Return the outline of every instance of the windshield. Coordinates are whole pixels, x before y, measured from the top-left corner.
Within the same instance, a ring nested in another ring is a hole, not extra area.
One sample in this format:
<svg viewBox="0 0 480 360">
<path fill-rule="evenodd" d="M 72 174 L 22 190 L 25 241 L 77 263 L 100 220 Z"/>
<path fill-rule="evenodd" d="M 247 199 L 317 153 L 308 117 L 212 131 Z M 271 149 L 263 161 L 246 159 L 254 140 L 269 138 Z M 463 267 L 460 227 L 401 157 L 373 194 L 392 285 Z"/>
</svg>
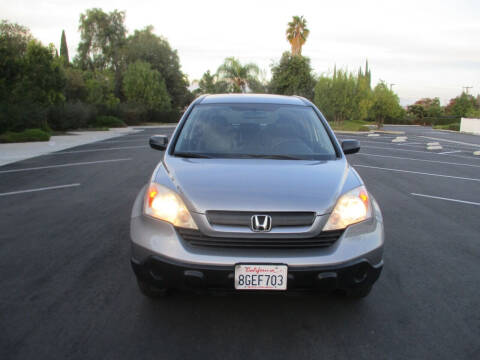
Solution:
<svg viewBox="0 0 480 360">
<path fill-rule="evenodd" d="M 174 155 L 187 157 L 224 158 L 263 158 L 286 159 L 325 160 L 336 158 L 336 153 L 333 145 L 320 119 L 311 107 L 289 105 L 267 104 L 209 104 L 195 106 L 188 118 L 178 138 L 174 151 Z"/>
</svg>

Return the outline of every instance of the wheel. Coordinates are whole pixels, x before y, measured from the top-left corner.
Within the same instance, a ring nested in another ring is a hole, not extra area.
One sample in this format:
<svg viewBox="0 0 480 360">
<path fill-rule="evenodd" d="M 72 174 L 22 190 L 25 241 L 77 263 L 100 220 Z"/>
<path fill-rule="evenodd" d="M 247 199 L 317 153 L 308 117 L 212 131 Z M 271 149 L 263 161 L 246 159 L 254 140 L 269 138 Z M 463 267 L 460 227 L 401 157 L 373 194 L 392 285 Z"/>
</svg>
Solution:
<svg viewBox="0 0 480 360">
<path fill-rule="evenodd" d="M 372 289 L 372 285 L 368 285 L 364 286 L 360 286 L 349 289 L 345 291 L 346 296 L 349 298 L 356 299 L 360 299 L 364 298 L 369 295 Z"/>
<path fill-rule="evenodd" d="M 154 298 L 154 299 L 166 297 L 169 293 L 168 288 L 155 286 L 141 279 L 137 278 L 137 282 L 140 290 L 143 295 L 150 298 Z"/>
</svg>

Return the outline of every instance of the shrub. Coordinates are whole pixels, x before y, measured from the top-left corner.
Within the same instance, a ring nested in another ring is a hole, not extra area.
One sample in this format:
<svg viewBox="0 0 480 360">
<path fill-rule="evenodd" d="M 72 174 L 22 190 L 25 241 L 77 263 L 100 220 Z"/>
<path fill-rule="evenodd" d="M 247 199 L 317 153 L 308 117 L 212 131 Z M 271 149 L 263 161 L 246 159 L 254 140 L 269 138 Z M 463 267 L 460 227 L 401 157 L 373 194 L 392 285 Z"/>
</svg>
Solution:
<svg viewBox="0 0 480 360">
<path fill-rule="evenodd" d="M 386 120 L 386 124 L 405 125 L 413 125 L 415 122 L 413 118 L 405 117 L 401 117 L 399 118 L 393 118 Z"/>
<path fill-rule="evenodd" d="M 74 103 L 66 103 L 51 107 L 48 116 L 48 123 L 53 130 L 61 131 L 82 128 L 84 128 L 90 125 L 94 125 L 97 113 L 95 106 L 79 102 Z"/>
<path fill-rule="evenodd" d="M 160 123 L 177 123 L 180 119 L 183 113 L 181 111 L 172 109 L 173 110 L 165 111 L 150 110 L 145 106 L 140 104 L 130 103 L 120 104 L 115 114 L 128 125 L 137 125 L 143 123 L 153 122 Z"/>
<path fill-rule="evenodd" d="M 442 116 L 440 117 L 425 117 L 419 122 L 422 124 L 434 126 L 439 125 L 447 125 L 461 121 L 459 120 L 461 119 L 455 116 Z"/>
<path fill-rule="evenodd" d="M 5 143 L 23 142 L 44 141 L 49 141 L 50 137 L 50 133 L 40 129 L 27 129 L 21 132 L 7 132 L 1 135 L 0 136 L 0 142 Z"/>
<path fill-rule="evenodd" d="M 176 110 L 172 110 L 168 111 L 149 111 L 147 121 L 150 122 L 171 123 L 175 123 L 179 122 L 180 118 L 181 118 L 182 114 L 180 111 Z"/>
<path fill-rule="evenodd" d="M 107 128 L 113 127 L 111 128 L 118 127 L 125 127 L 126 125 L 123 121 L 118 118 L 114 116 L 97 116 L 95 123 L 96 128 L 97 127 L 109 127 Z"/>
<path fill-rule="evenodd" d="M 26 101 L 21 103 L 0 103 L 0 134 L 7 131 L 18 132 L 31 128 L 42 128 L 46 131 L 48 128 L 46 123 L 47 117 L 47 111 L 46 107 L 40 104 Z"/>
<path fill-rule="evenodd" d="M 148 113 L 148 109 L 144 106 L 139 104 L 131 103 L 123 103 L 125 104 L 120 104 L 119 109 L 119 116 L 126 124 L 131 125 L 137 125 L 144 122 L 147 122 L 148 118 L 149 118 Z"/>
<path fill-rule="evenodd" d="M 449 123 L 451 124 L 434 125 L 433 127 L 436 129 L 441 129 L 448 130 L 459 131 L 460 129 L 460 123 Z"/>
</svg>

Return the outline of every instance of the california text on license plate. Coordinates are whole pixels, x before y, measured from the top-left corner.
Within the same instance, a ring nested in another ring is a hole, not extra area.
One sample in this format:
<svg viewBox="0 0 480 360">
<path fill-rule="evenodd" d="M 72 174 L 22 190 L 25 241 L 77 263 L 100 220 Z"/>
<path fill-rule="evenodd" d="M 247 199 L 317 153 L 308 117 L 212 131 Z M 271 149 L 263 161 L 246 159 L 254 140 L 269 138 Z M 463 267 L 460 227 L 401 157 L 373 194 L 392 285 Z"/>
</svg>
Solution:
<svg viewBox="0 0 480 360">
<path fill-rule="evenodd" d="M 287 290 L 287 277 L 288 269 L 287 265 L 272 265 L 240 264 L 235 265 L 235 289 L 240 290 Z"/>
</svg>

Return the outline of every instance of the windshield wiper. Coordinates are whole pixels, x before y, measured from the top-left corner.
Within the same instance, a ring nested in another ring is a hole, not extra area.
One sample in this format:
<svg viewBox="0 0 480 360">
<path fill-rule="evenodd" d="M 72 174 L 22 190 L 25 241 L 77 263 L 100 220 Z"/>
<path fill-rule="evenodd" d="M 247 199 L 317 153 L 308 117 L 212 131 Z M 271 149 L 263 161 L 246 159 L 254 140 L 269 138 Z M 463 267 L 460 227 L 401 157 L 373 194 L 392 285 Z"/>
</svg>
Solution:
<svg viewBox="0 0 480 360">
<path fill-rule="evenodd" d="M 290 160 L 302 160 L 302 159 L 297 157 L 286 155 L 278 155 L 270 154 L 272 155 L 262 154 L 245 154 L 247 155 L 242 155 L 242 157 L 257 158 L 273 159 Z"/>
<path fill-rule="evenodd" d="M 205 154 L 200 153 L 188 152 L 176 152 L 172 155 L 179 157 L 190 158 L 211 158 L 211 157 Z"/>
</svg>

